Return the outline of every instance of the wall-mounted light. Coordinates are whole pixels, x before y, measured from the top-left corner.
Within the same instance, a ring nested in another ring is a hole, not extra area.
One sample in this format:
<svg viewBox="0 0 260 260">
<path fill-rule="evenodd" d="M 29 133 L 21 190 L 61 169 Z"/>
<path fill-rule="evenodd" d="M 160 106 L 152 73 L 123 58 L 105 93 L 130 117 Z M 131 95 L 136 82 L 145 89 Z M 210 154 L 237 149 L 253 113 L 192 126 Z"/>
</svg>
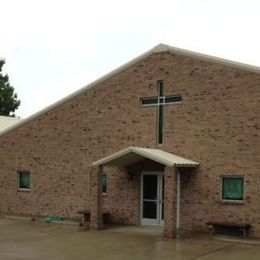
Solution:
<svg viewBox="0 0 260 260">
<path fill-rule="evenodd" d="M 127 173 L 127 178 L 128 182 L 131 181 L 133 181 L 134 173 L 133 172 L 128 170 Z"/>
<path fill-rule="evenodd" d="M 191 172 L 187 171 L 186 170 L 183 174 L 182 172 L 182 175 L 184 183 L 189 183 L 190 181 L 191 176 Z"/>
</svg>

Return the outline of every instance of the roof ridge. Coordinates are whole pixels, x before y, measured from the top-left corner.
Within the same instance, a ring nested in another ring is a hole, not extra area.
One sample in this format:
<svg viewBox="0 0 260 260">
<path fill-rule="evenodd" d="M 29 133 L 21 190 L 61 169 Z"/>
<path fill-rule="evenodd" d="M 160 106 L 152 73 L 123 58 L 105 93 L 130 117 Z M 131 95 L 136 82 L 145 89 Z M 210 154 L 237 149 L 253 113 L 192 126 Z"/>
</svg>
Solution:
<svg viewBox="0 0 260 260">
<path fill-rule="evenodd" d="M 161 43 L 157 45 L 153 48 L 153 53 L 156 53 L 165 52 L 169 51 L 169 47 L 171 46 Z"/>
</svg>

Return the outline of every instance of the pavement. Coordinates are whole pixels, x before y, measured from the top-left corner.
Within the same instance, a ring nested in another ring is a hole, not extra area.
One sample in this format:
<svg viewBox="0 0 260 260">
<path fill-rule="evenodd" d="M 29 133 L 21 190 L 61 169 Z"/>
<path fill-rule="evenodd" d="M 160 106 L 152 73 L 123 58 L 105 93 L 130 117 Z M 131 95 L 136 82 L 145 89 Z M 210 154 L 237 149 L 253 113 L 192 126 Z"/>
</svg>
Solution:
<svg viewBox="0 0 260 260">
<path fill-rule="evenodd" d="M 158 259 L 163 260 L 172 259 L 170 260 L 178 259 L 182 260 L 191 259 L 195 259 L 212 260 L 217 259 L 226 260 L 224 259 L 247 260 L 260 259 L 260 243 L 243 243 L 243 240 L 234 240 L 222 241 L 211 236 L 203 234 L 199 234 L 177 240 L 164 238 L 160 228 L 142 227 L 112 227 L 108 229 L 97 231 L 89 231 L 74 225 L 48 224 L 37 221 L 33 222 L 22 220 L 17 220 L 0 218 L 0 259 L 6 260 L 15 259 L 33 260 L 42 259 L 68 260 L 72 259 L 109 260 L 114 260 L 118 259 L 123 260 L 149 260 Z"/>
</svg>

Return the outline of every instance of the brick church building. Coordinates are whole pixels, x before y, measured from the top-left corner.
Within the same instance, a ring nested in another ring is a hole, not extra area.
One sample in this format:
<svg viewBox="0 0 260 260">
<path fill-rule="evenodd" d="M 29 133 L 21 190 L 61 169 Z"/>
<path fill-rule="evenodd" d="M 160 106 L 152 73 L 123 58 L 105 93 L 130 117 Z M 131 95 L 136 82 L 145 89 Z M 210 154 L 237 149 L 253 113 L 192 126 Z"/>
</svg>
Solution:
<svg viewBox="0 0 260 260">
<path fill-rule="evenodd" d="M 109 211 L 111 222 L 136 225 L 154 225 L 163 226 L 165 235 L 172 237 L 178 236 L 186 231 L 207 231 L 209 222 L 219 221 L 223 223 L 250 224 L 249 236 L 260 237 L 260 144 L 259 139 L 260 103 L 260 68 L 255 67 L 183 50 L 160 44 L 156 47 L 78 91 L 0 133 L 0 212 L 7 214 L 44 215 L 60 215 L 71 218 L 78 217 L 78 210 L 90 210 L 90 226 L 94 229 L 102 229 L 102 214 Z"/>
</svg>

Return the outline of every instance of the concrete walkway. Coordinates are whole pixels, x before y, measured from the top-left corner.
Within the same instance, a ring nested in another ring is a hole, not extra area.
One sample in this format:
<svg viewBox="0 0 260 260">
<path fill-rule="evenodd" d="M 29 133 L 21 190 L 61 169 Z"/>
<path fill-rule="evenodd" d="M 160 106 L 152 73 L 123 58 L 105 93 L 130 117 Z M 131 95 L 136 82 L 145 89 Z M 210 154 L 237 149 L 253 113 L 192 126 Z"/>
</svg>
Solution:
<svg viewBox="0 0 260 260">
<path fill-rule="evenodd" d="M 125 260 L 132 259 L 136 260 L 171 259 L 179 259 L 183 260 L 188 259 L 222 259 L 236 260 L 243 259 L 260 259 L 260 246 L 229 242 L 222 242 L 205 235 L 198 235 L 191 238 L 184 238 L 178 241 L 164 238 L 159 228 L 153 228 L 117 227 L 100 231 L 79 231 L 79 227 L 70 225 L 49 224 L 34 222 L 0 219 L 0 260 L 21 259 L 32 260 L 41 259 L 65 260 L 69 259 L 112 260 Z"/>
</svg>

